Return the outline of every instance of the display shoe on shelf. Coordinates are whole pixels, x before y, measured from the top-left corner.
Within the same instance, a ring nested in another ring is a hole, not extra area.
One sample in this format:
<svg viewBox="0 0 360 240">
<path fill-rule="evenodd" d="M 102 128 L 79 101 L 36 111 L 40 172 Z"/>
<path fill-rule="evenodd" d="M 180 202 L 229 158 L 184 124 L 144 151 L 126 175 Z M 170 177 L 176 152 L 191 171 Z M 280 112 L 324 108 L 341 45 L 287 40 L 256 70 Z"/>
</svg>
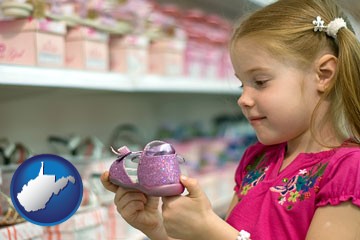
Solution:
<svg viewBox="0 0 360 240">
<path fill-rule="evenodd" d="M 28 147 L 21 143 L 15 143 L 9 142 L 5 137 L 4 139 L 0 139 L 0 165 L 19 164 L 20 164 L 30 157 L 31 157 L 31 152 Z"/>
<path fill-rule="evenodd" d="M 145 144 L 142 139 L 144 138 L 143 134 L 140 131 L 134 124 L 126 123 L 125 124 L 121 124 L 117 125 L 115 129 L 112 132 L 109 143 L 110 146 L 126 146 L 134 151 L 139 151 L 144 145 Z"/>
<path fill-rule="evenodd" d="M 98 138 L 94 136 L 81 137 L 77 135 L 73 135 L 69 137 L 65 137 L 52 135 L 48 137 L 48 141 L 50 145 L 56 154 L 61 154 L 66 156 L 69 155 L 79 160 L 84 159 L 99 159 L 103 156 L 104 150 L 104 146 L 102 142 Z"/>
</svg>

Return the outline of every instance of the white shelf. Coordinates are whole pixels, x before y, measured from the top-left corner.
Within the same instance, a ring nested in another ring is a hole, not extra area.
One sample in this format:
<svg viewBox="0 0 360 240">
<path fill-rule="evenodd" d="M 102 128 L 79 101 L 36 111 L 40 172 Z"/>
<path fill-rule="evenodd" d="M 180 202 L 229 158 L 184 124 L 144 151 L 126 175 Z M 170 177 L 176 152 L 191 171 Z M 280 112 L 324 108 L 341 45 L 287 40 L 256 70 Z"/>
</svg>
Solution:
<svg viewBox="0 0 360 240">
<path fill-rule="evenodd" d="M 75 88 L 86 89 L 101 90 L 124 91 L 128 91 L 132 90 L 133 86 L 132 82 L 129 79 L 122 75 L 113 73 L 104 73 L 89 71 L 83 71 L 63 69 L 59 69 L 35 67 L 0 65 L 0 77 L 1 75 L 0 84 L 3 85 L 28 86 L 64 88 Z"/>
<path fill-rule="evenodd" d="M 150 75 L 140 76 L 128 76 L 123 74 L 110 72 L 100 72 L 49 68 L 6 65 L 0 65 L 0 85 L 5 86 L 18 86 L 60 88 L 100 90 L 105 90 L 125 92 L 169 92 L 190 93 L 229 94 L 240 94 L 239 88 L 237 87 L 238 83 L 233 78 L 221 80 L 216 79 L 210 80 L 205 80 L 193 78 L 181 77 L 166 77 Z"/>
<path fill-rule="evenodd" d="M 217 94 L 240 94 L 240 90 L 235 80 L 233 79 L 225 79 L 221 80 L 215 79 L 201 79 L 197 78 L 175 77 L 165 77 L 150 75 L 148 75 L 139 81 L 135 81 L 135 90 L 143 92 L 190 92 Z"/>
</svg>

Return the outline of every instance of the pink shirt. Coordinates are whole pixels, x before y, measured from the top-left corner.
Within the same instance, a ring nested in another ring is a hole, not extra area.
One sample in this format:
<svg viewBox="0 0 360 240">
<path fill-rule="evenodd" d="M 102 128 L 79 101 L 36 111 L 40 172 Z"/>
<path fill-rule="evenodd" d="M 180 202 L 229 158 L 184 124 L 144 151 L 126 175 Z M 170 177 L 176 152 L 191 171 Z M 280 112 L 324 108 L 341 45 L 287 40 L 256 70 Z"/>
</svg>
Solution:
<svg viewBox="0 0 360 240">
<path fill-rule="evenodd" d="M 293 162 L 279 173 L 285 151 L 286 144 L 267 146 L 257 143 L 247 149 L 242 158 L 236 171 L 235 177 L 236 185 L 234 189 L 239 197 L 239 201 L 228 217 L 227 222 L 238 230 L 245 230 L 249 232 L 252 240 L 282 239 L 301 240 L 305 239 L 312 218 L 317 208 L 327 205 L 337 205 L 348 200 L 360 207 L 360 147 L 342 147 L 317 153 L 300 153 Z"/>
</svg>

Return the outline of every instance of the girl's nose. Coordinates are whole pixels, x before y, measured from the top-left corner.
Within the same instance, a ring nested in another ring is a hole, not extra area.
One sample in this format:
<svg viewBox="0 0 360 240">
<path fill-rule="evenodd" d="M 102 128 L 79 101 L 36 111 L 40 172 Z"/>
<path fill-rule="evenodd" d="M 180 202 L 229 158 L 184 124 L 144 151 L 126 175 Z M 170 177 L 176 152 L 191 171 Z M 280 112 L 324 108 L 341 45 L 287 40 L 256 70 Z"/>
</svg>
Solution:
<svg viewBox="0 0 360 240">
<path fill-rule="evenodd" d="M 237 103 L 241 108 L 252 107 L 254 104 L 254 100 L 249 91 L 251 90 L 245 90 L 245 88 L 243 88 L 243 91 L 241 95 L 238 99 Z"/>
</svg>

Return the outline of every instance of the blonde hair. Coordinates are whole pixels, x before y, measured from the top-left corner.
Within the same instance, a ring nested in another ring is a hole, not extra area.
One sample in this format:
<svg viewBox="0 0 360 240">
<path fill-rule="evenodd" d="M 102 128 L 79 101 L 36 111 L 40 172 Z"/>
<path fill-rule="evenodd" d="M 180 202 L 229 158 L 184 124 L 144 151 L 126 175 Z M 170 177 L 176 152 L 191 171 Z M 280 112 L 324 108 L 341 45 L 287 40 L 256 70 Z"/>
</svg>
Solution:
<svg viewBox="0 0 360 240">
<path fill-rule="evenodd" d="M 329 120 L 333 123 L 336 133 L 343 138 L 351 138 L 355 143 L 360 144 L 360 44 L 355 35 L 350 24 L 337 4 L 332 0 L 280 0 L 272 4 L 261 9 L 242 20 L 239 26 L 235 28 L 231 41 L 230 48 L 234 47 L 234 43 L 240 38 L 245 37 L 252 37 L 259 43 L 268 50 L 270 54 L 285 61 L 291 61 L 295 63 L 304 70 L 309 67 L 322 52 L 330 50 L 338 59 L 337 71 L 333 80 L 330 85 L 326 90 L 322 100 L 326 99 L 330 99 L 330 108 L 325 120 Z M 325 32 L 314 32 L 314 26 L 312 22 L 319 15 L 326 25 L 335 18 L 342 17 L 347 23 L 347 28 L 341 28 L 337 34 L 336 39 L 327 36 Z M 311 128 L 313 130 L 315 113 L 321 103 L 321 100 L 313 114 Z"/>
</svg>

